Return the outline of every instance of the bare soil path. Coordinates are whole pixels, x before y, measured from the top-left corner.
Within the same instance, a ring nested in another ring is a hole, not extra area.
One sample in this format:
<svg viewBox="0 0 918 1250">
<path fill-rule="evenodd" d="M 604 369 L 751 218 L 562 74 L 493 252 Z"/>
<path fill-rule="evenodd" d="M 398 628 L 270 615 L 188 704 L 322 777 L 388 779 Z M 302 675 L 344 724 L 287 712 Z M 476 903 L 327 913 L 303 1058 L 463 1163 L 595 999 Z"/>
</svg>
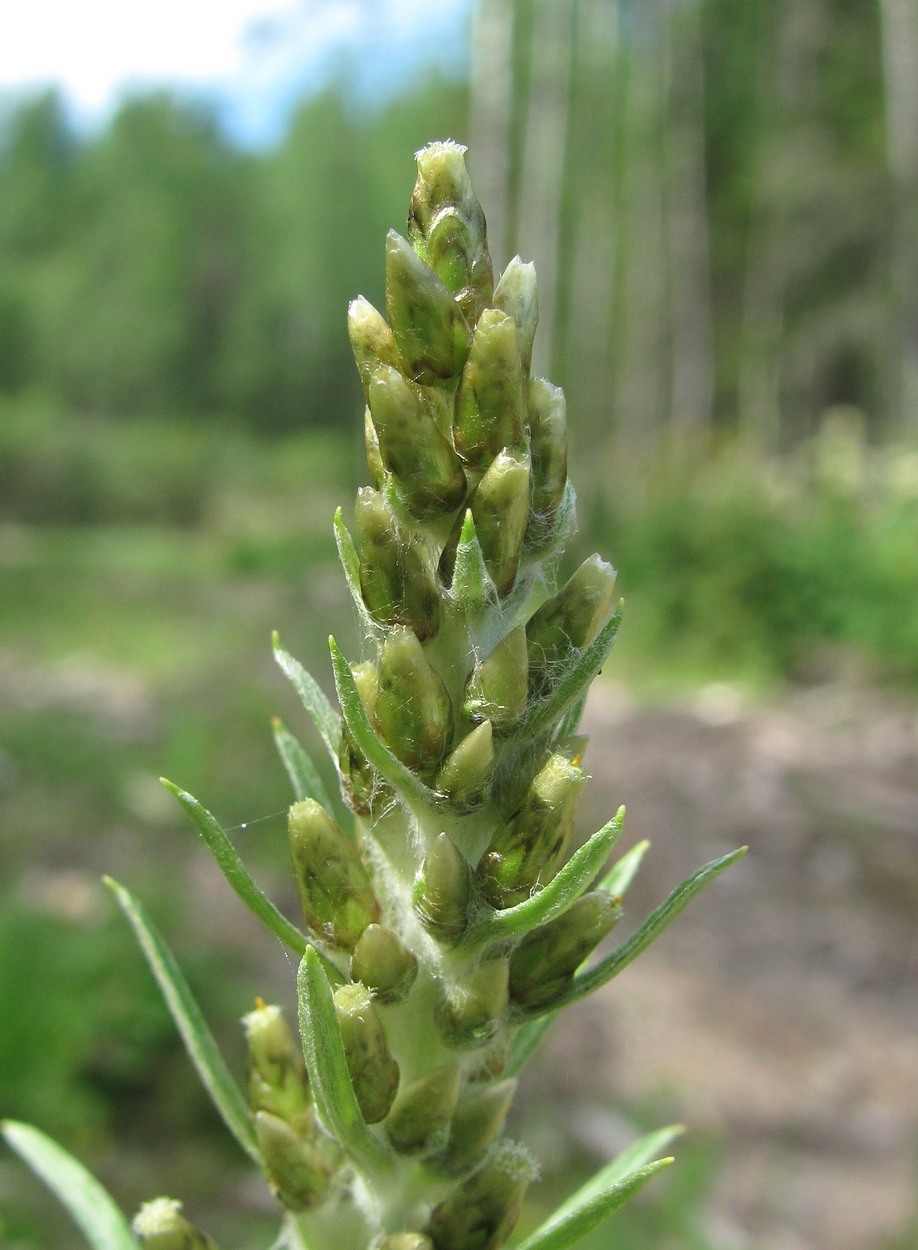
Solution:
<svg viewBox="0 0 918 1250">
<path fill-rule="evenodd" d="M 627 845 L 647 836 L 654 843 L 628 899 L 628 918 L 638 920 L 695 866 L 744 842 L 751 852 L 696 900 L 652 951 L 580 1010 L 580 1030 L 558 1027 L 545 1046 L 540 1084 L 583 1113 L 572 1122 L 586 1142 L 603 1133 L 594 1108 L 614 1090 L 625 1102 L 664 1096 L 668 1111 L 695 1130 L 712 1130 L 728 1142 L 727 1163 L 711 1200 L 709 1236 L 717 1245 L 773 1250 L 873 1250 L 915 1225 L 918 1143 L 918 705 L 886 694 L 834 686 L 797 690 L 766 706 L 748 710 L 730 688 L 708 687 L 683 706 L 639 710 L 616 686 L 599 684 L 588 707 L 591 817 L 601 821 L 620 801 L 628 804 Z"/>
</svg>

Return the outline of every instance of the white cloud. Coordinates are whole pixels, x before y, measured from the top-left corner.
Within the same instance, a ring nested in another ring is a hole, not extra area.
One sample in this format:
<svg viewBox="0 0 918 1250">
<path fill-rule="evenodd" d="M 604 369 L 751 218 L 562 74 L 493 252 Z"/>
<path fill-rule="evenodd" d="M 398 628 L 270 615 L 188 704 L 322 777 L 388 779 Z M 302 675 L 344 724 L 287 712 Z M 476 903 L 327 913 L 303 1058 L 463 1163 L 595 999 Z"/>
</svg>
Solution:
<svg viewBox="0 0 918 1250">
<path fill-rule="evenodd" d="M 104 116 L 124 90 L 156 84 L 211 89 L 225 100 L 239 99 L 246 110 L 260 93 L 269 109 L 271 92 L 302 85 L 321 71 L 338 50 L 351 49 L 377 60 L 377 72 L 391 62 L 416 57 L 425 48 L 445 60 L 450 48 L 443 46 L 445 31 L 454 43 L 470 0 L 284 0 L 72 0 L 31 0 L 10 6 L 0 26 L 0 88 L 26 88 L 53 83 L 61 87 L 79 115 L 88 121 Z"/>
</svg>

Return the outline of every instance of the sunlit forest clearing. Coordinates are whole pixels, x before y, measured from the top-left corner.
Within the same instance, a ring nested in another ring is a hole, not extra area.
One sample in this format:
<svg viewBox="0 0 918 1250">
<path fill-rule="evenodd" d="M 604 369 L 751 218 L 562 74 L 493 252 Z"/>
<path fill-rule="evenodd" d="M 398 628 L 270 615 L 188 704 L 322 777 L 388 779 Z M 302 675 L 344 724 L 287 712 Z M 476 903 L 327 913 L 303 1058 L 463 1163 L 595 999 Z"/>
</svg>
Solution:
<svg viewBox="0 0 918 1250">
<path fill-rule="evenodd" d="M 466 142 L 499 266 L 519 251 L 540 273 L 542 370 L 566 389 L 581 528 L 571 564 L 599 546 L 618 566 L 627 619 L 594 713 L 591 771 L 628 789 L 636 836 L 677 843 L 682 824 L 719 848 L 729 812 L 759 855 L 757 884 L 726 898 L 719 921 L 739 926 L 779 891 L 814 1000 L 845 999 L 812 1023 L 784 984 L 761 991 L 776 1015 L 784 1004 L 800 1081 L 769 1087 L 804 1108 L 782 1128 L 759 1107 L 697 1111 L 666 1054 L 667 1077 L 636 1090 L 616 1078 L 618 1035 L 607 1038 L 616 1103 L 549 1153 L 543 1202 L 622 1126 L 696 1114 L 703 1124 L 665 1194 L 618 1217 L 620 1243 L 712 1250 L 906 1250 L 915 1236 L 915 1108 L 891 1084 L 916 1056 L 907 1026 L 916 986 L 907 956 L 918 894 L 914 865 L 918 728 L 918 9 L 912 0 L 652 0 L 480 0 L 471 19 L 469 72 L 452 80 L 424 74 L 375 108 L 353 100 L 345 67 L 333 86 L 303 100 L 275 148 L 239 149 L 205 103 L 162 92 L 131 97 L 99 133 L 78 132 L 55 92 L 3 105 L 0 131 L 0 996 L 0 1111 L 55 1133 L 130 1200 L 146 1190 L 150 1155 L 189 1192 L 233 1194 L 237 1165 L 97 880 L 104 870 L 142 884 L 230 1052 L 251 983 L 282 982 L 288 971 L 280 950 L 267 957 L 156 782 L 161 772 L 210 797 L 267 887 L 285 880 L 284 779 L 270 744 L 270 715 L 296 716 L 270 659 L 269 632 L 276 627 L 315 673 L 327 676 L 326 634 L 358 646 L 329 522 L 362 478 L 361 395 L 344 324 L 350 298 L 383 299 L 379 238 L 403 221 L 412 152 L 434 136 Z M 5 1154 L 0 1161 L 0 1244 L 19 1250 L 76 1243 L 64 1220 Z M 857 1068 L 841 1019 L 871 1010 L 890 1076 Z M 767 1066 L 769 1028 L 749 1009 L 736 1050 Z M 254 1246 L 267 1223 L 259 1195 L 235 1194 Z M 654 982 L 679 999 L 680 954 L 676 935 Z M 637 745 L 672 748 L 671 770 L 644 777 Z M 868 1214 L 828 1220 L 842 1190 Z M 699 920 L 687 937 L 728 967 Z M 797 1160 L 816 1197 L 802 1198 L 788 1178 Z M 756 955 L 736 936 L 749 961 L 730 985 L 737 1002 Z M 732 1174 L 729 1141 L 757 1136 Z M 770 790 L 748 797 L 737 762 Z M 820 929 L 797 889 L 813 880 Z M 685 853 L 671 850 L 660 871 L 677 879 Z M 862 944 L 849 946 L 838 916 L 852 916 Z M 792 980 L 794 943 L 778 942 Z"/>
</svg>

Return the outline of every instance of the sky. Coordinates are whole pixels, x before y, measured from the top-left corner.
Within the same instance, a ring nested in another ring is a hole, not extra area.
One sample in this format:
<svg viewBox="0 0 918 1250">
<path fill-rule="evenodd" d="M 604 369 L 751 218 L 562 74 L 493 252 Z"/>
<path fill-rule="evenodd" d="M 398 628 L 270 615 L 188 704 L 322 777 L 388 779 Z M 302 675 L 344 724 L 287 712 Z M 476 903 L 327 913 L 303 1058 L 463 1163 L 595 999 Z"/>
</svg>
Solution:
<svg viewBox="0 0 918 1250">
<path fill-rule="evenodd" d="M 366 100 L 391 94 L 420 61 L 455 71 L 467 57 L 469 0 L 131 0 L 33 0 L 7 7 L 0 21 L 0 93 L 18 95 L 54 85 L 60 88 L 78 125 L 92 127 L 103 124 L 124 94 L 160 86 L 216 100 L 227 130 L 242 143 L 255 145 L 279 139 L 289 108 L 305 92 L 320 86 L 347 59 L 357 65 L 355 95 Z"/>
</svg>

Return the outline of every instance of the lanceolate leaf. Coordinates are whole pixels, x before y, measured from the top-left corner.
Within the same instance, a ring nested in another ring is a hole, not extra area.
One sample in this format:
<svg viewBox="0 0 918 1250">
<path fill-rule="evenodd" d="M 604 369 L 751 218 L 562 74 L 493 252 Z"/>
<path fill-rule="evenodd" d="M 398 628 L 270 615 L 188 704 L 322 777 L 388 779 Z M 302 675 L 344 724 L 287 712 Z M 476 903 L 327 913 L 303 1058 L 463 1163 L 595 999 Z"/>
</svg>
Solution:
<svg viewBox="0 0 918 1250">
<path fill-rule="evenodd" d="M 643 840 L 632 848 L 618 860 L 600 882 L 598 888 L 602 890 L 614 898 L 621 898 L 627 891 L 636 874 L 644 856 L 650 845 L 649 840 Z"/>
<path fill-rule="evenodd" d="M 274 718 L 272 725 L 275 744 L 291 783 L 297 800 L 311 798 L 318 802 L 330 813 L 333 809 L 333 804 L 320 775 L 308 753 L 278 718 Z"/>
<path fill-rule="evenodd" d="M 523 934 L 562 915 L 588 888 L 622 833 L 625 812 L 622 807 L 613 820 L 592 836 L 568 861 L 550 882 L 541 890 L 515 906 L 494 912 L 487 920 L 473 928 L 463 940 L 462 946 L 475 946 Z"/>
<path fill-rule="evenodd" d="M 371 725 L 348 663 L 334 639 L 330 637 L 329 644 L 338 696 L 349 732 L 366 758 L 386 781 L 399 793 L 420 806 L 429 807 L 435 802 L 435 796 L 384 744 Z"/>
<path fill-rule="evenodd" d="M 82 1231 L 93 1250 L 140 1250 L 140 1246 L 127 1221 L 105 1189 L 83 1166 L 58 1144 L 33 1127 L 14 1121 L 5 1121 L 2 1126 L 3 1135 L 12 1149 L 16 1151 L 54 1193 Z"/>
<path fill-rule="evenodd" d="M 622 619 L 622 608 L 620 604 L 617 610 L 611 619 L 584 650 L 566 675 L 543 700 L 536 704 L 532 712 L 523 724 L 519 732 L 533 738 L 553 726 L 596 676 L 614 644 Z"/>
<path fill-rule="evenodd" d="M 669 1156 L 632 1171 L 620 1180 L 597 1193 L 589 1193 L 582 1199 L 582 1190 L 518 1246 L 515 1250 L 566 1250 L 592 1231 L 629 1200 L 653 1177 L 673 1162 Z M 592 1182 L 588 1182 L 587 1190 L 592 1189 Z"/>
<path fill-rule="evenodd" d="M 229 1071 L 175 958 L 137 900 L 122 886 L 110 878 L 104 878 L 105 882 L 111 889 L 133 928 L 142 951 L 156 979 L 191 1059 L 207 1091 L 230 1131 L 243 1149 L 259 1165 L 260 1157 L 247 1103 Z"/>
<path fill-rule="evenodd" d="M 222 827 L 213 815 L 190 794 L 163 778 L 163 783 L 175 796 L 191 818 L 208 845 L 227 881 L 255 915 L 277 936 L 300 956 L 306 949 L 307 939 L 291 922 L 286 919 L 255 883 Z"/>
<path fill-rule="evenodd" d="M 546 1224 L 552 1224 L 566 1217 L 580 1205 L 600 1195 L 636 1171 L 651 1163 L 684 1131 L 683 1126 L 677 1124 L 658 1129 L 638 1139 L 597 1172 L 553 1212 Z"/>
<path fill-rule="evenodd" d="M 353 539 L 344 522 L 342 510 L 339 506 L 334 517 L 334 531 L 340 562 L 345 575 L 345 580 L 359 615 L 365 625 L 374 631 L 378 627 L 369 614 L 363 599 L 360 584 L 359 557 Z"/>
<path fill-rule="evenodd" d="M 317 952 L 308 946 L 301 962 L 297 981 L 300 1029 L 304 1054 L 316 1105 L 323 1122 L 364 1175 L 383 1184 L 392 1171 L 392 1155 L 365 1123 L 356 1099 L 337 1022 L 332 991 Z"/>
<path fill-rule="evenodd" d="M 608 956 L 575 978 L 571 987 L 551 1005 L 553 1011 L 584 997 L 600 987 L 619 973 L 660 935 L 698 892 L 725 869 L 744 855 L 748 848 L 744 847 L 705 865 L 673 891 L 632 936 Z"/>
<path fill-rule="evenodd" d="M 336 763 L 341 727 L 340 718 L 317 683 L 295 658 L 280 646 L 279 639 L 276 633 L 273 639 L 275 657 L 279 665 L 292 683 L 324 742 L 332 760 Z"/>
</svg>

